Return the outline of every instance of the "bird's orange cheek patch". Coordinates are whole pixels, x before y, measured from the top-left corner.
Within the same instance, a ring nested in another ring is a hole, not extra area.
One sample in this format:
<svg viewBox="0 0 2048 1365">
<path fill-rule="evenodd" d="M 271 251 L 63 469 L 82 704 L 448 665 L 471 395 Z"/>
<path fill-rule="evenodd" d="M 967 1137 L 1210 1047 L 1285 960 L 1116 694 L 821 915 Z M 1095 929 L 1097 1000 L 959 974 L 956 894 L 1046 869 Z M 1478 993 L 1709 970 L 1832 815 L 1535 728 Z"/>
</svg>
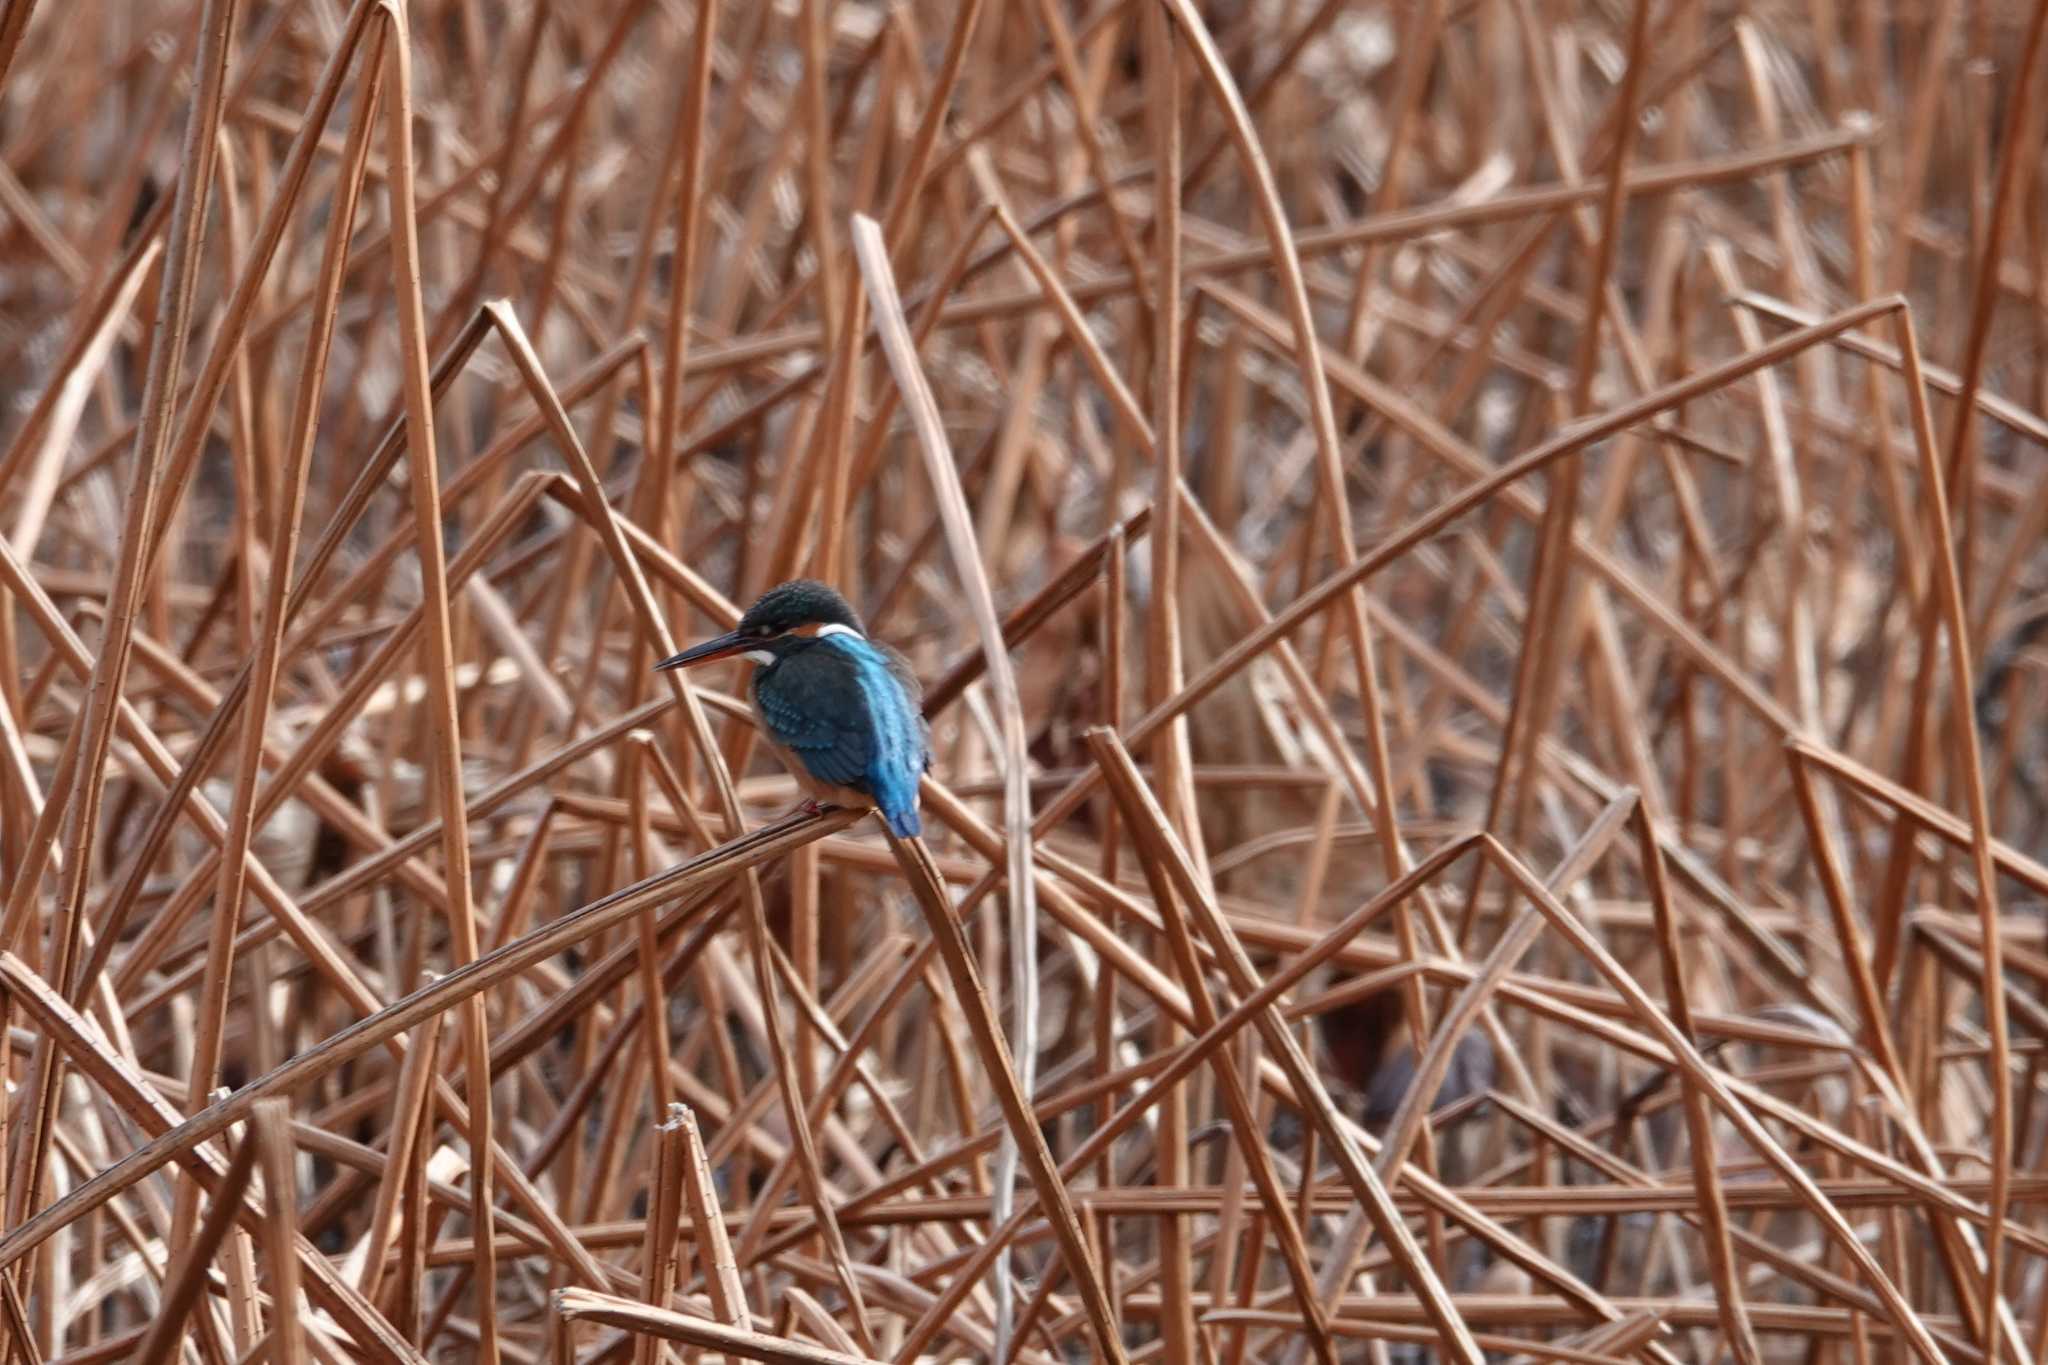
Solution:
<svg viewBox="0 0 2048 1365">
<path fill-rule="evenodd" d="M 837 634 L 857 638 L 863 638 L 860 633 L 852 628 L 836 622 L 806 622 L 786 633 L 808 639 L 814 639 Z"/>
</svg>

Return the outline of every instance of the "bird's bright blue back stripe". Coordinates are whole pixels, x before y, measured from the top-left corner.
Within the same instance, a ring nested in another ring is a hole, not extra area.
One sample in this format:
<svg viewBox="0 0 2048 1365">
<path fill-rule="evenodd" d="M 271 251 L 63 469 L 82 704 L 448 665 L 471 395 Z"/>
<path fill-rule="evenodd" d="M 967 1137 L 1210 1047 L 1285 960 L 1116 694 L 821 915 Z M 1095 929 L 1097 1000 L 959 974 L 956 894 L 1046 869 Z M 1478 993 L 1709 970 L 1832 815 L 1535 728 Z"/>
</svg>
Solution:
<svg viewBox="0 0 2048 1365">
<path fill-rule="evenodd" d="M 891 830 L 901 837 L 913 837 L 922 832 L 917 806 L 919 780 L 925 764 L 924 741 L 920 719 L 882 654 L 862 638 L 835 633 L 822 638 L 819 645 L 836 650 L 856 664 L 855 672 L 873 727 L 867 775 L 868 786 Z"/>
</svg>

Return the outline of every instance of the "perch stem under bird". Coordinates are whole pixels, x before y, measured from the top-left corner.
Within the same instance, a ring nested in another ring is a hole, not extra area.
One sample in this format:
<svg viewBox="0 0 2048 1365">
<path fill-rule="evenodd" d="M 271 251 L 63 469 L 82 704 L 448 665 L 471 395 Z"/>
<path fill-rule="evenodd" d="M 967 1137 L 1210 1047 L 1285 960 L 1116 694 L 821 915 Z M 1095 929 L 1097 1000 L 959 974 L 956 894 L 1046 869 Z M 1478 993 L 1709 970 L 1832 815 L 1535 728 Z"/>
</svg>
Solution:
<svg viewBox="0 0 2048 1365">
<path fill-rule="evenodd" d="M 808 806 L 876 809 L 892 832 L 905 839 L 921 834 L 917 786 L 930 764 L 928 728 L 921 712 L 921 689 L 905 658 L 890 646 L 870 639 L 858 614 L 836 590 L 815 580 L 794 580 L 768 590 L 747 610 L 733 631 L 698 644 L 656 664 L 658 671 L 738 657 L 756 664 L 747 694 L 760 731 L 809 797 Z"/>
</svg>

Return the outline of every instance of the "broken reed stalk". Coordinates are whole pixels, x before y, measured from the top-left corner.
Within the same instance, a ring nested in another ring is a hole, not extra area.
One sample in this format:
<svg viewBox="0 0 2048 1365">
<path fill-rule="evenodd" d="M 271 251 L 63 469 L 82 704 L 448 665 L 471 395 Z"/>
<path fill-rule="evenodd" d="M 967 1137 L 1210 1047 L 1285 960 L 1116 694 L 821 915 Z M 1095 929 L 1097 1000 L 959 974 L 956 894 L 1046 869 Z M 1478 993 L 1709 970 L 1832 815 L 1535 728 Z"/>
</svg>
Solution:
<svg viewBox="0 0 2048 1365">
<path fill-rule="evenodd" d="M 236 1146 L 204 1218 L 167 1274 L 163 1303 L 156 1320 L 137 1346 L 134 1359 L 141 1365 L 162 1365 L 182 1354 L 185 1321 L 203 1294 L 213 1259 L 231 1227 L 255 1172 L 259 1147 L 253 1136 L 246 1136 Z"/>
<path fill-rule="evenodd" d="M 0 15 L 0 374 L 24 399 L 0 424 L 0 1009 L 16 1032 L 0 1098 L 0 1334 L 7 1359 L 591 1359 L 1336 1358 L 1368 1343 L 1574 1361 L 1827 1353 L 2030 1359 L 2048 1335 L 2039 1183 L 2048 786 L 2041 620 L 2048 291 L 2030 214 L 2048 6 L 1749 10 L 1593 5 L 1204 7 L 1183 3 L 563 7 L 365 0 L 320 16 L 203 0 L 81 1 Z M 832 579 L 919 670 L 936 749 L 921 842 L 891 847 L 852 815 L 786 819 L 791 788 L 748 724 L 744 677 L 651 675 L 648 663 L 800 567 Z"/>
<path fill-rule="evenodd" d="M 688 1138 L 694 1129 L 686 1132 L 687 1110 L 672 1101 L 666 1108 L 667 1117 L 655 1136 L 655 1164 L 649 1187 L 642 1269 L 644 1299 L 651 1308 L 666 1308 L 680 1276 L 676 1254 L 684 1184 L 695 1154 L 688 1149 Z M 660 1350 L 657 1342 L 643 1339 L 635 1353 L 638 1365 L 658 1365 Z M 697 1223 L 701 1227 L 717 1219 Z"/>
</svg>

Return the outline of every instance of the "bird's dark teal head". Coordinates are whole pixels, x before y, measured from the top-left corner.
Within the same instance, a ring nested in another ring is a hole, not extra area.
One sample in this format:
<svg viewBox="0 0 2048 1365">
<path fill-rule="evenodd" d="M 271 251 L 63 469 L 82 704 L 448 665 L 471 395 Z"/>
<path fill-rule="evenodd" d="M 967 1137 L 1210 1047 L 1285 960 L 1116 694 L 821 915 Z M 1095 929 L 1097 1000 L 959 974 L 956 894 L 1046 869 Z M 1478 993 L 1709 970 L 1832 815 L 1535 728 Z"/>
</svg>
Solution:
<svg viewBox="0 0 2048 1365">
<path fill-rule="evenodd" d="M 773 664 L 787 652 L 823 635 L 842 632 L 864 639 L 866 632 L 859 616 L 836 590 L 817 580 L 799 579 L 778 585 L 762 595 L 741 618 L 735 630 L 695 646 L 655 665 L 658 670 L 678 668 L 743 655 L 762 665 Z"/>
<path fill-rule="evenodd" d="M 859 616 L 840 594 L 828 585 L 815 580 L 801 579 L 781 584 L 762 595 L 741 618 L 735 633 L 761 638 L 799 631 L 806 627 L 841 626 L 863 636 L 866 632 Z"/>
</svg>

